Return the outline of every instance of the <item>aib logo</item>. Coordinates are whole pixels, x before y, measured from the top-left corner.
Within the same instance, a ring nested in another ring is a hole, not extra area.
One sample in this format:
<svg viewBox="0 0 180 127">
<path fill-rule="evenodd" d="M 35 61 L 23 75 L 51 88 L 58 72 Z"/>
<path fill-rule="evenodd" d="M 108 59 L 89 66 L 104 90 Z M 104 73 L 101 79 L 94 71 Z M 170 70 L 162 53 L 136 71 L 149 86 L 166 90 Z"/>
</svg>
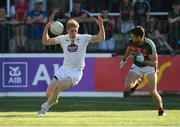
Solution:
<svg viewBox="0 0 180 127">
<path fill-rule="evenodd" d="M 3 65 L 3 87 L 27 87 L 27 63 L 25 62 L 4 62 Z"/>
</svg>

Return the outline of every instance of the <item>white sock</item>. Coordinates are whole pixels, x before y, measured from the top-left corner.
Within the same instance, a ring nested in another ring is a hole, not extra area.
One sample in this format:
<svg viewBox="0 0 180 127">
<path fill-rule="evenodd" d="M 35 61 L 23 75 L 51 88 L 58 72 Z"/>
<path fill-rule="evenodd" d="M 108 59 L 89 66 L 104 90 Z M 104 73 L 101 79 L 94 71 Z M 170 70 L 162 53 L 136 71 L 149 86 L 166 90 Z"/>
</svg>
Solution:
<svg viewBox="0 0 180 127">
<path fill-rule="evenodd" d="M 48 103 L 46 102 L 44 103 L 42 108 L 44 108 L 47 112 L 50 107 Z"/>
<path fill-rule="evenodd" d="M 44 108 L 47 112 L 49 109 L 53 104 L 49 105 L 47 101 L 43 104 L 43 107 L 41 108 Z"/>
</svg>

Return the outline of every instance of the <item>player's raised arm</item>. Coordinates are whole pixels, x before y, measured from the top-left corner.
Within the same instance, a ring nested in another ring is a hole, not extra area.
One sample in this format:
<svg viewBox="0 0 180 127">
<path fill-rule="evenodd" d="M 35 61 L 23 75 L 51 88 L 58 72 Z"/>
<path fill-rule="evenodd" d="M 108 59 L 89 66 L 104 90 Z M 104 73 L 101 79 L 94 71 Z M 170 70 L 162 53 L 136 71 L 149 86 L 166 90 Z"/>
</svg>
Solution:
<svg viewBox="0 0 180 127">
<path fill-rule="evenodd" d="M 103 22 L 103 20 L 99 15 L 96 20 L 95 18 L 97 25 L 98 23 L 99 29 L 99 33 L 96 35 L 92 37 L 91 42 L 101 42 L 105 40 L 105 32 Z"/>
<path fill-rule="evenodd" d="M 54 45 L 55 43 L 55 42 L 54 38 L 50 38 L 48 34 L 48 31 L 50 26 L 53 22 L 54 21 L 49 21 L 45 26 L 42 39 L 42 44 L 45 45 Z"/>
</svg>

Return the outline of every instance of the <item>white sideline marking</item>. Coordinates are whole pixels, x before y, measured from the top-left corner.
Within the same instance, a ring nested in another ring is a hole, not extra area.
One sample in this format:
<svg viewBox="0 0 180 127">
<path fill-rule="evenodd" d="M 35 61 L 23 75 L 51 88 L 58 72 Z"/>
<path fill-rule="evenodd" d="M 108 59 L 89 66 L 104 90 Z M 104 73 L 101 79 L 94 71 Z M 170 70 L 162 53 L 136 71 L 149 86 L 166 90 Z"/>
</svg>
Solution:
<svg viewBox="0 0 180 127">
<path fill-rule="evenodd" d="M 64 97 L 123 97 L 123 93 L 121 92 L 62 92 L 61 96 Z M 39 97 L 37 96 L 41 97 L 45 96 L 45 92 L 3 92 L 5 93 L 1 92 L 0 95 L 0 97 Z"/>
</svg>

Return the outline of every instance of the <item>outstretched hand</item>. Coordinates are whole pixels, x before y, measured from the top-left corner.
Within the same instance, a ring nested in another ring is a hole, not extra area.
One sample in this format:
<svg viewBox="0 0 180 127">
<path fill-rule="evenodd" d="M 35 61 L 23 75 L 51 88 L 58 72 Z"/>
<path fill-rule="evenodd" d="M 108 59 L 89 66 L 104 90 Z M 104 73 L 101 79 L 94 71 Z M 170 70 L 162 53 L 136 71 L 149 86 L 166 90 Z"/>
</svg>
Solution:
<svg viewBox="0 0 180 127">
<path fill-rule="evenodd" d="M 98 16 L 97 17 L 96 19 L 95 17 L 96 23 L 100 26 L 104 25 L 103 24 L 103 20 L 102 17 Z"/>
<path fill-rule="evenodd" d="M 48 27 L 49 29 L 50 25 L 55 21 L 49 21 L 46 25 L 45 27 Z"/>
</svg>

